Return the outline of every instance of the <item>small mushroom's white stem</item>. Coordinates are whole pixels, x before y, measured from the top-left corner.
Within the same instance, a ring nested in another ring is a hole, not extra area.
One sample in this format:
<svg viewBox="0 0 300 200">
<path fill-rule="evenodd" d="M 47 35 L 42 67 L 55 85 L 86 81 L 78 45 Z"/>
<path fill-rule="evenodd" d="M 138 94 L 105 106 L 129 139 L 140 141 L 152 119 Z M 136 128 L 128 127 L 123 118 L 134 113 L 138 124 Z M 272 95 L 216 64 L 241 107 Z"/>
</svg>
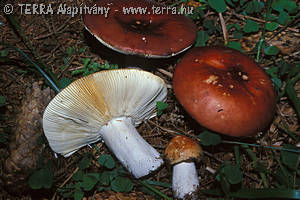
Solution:
<svg viewBox="0 0 300 200">
<path fill-rule="evenodd" d="M 173 166 L 172 185 L 172 189 L 174 193 L 174 197 L 180 199 L 185 199 L 185 195 L 189 195 L 188 199 L 197 199 L 196 194 L 194 193 L 199 185 L 198 175 L 196 169 L 195 163 L 193 162 L 183 162 L 176 164 Z"/>
<path fill-rule="evenodd" d="M 163 164 L 163 160 L 161 158 L 159 153 L 140 136 L 133 124 L 131 119 L 126 117 L 122 117 L 120 118 L 116 118 L 108 122 L 109 123 L 101 128 L 100 133 L 105 143 L 108 147 L 125 167 L 137 178 L 148 175 L 150 172 L 155 170 Z"/>
</svg>

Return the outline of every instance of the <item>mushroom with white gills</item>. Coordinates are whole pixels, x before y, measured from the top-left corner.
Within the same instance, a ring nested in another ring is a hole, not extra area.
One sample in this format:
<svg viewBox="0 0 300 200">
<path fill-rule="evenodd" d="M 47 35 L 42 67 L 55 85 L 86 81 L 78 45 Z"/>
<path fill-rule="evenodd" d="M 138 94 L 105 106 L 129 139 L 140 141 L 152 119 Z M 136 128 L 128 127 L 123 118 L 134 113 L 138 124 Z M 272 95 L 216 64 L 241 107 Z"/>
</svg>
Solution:
<svg viewBox="0 0 300 200">
<path fill-rule="evenodd" d="M 154 117 L 156 114 L 155 110 L 157 101 L 163 101 L 166 99 L 167 91 L 166 85 L 162 79 L 149 72 L 135 69 L 120 69 L 116 70 L 101 71 L 76 80 L 64 89 L 50 102 L 45 111 L 43 117 L 43 127 L 45 135 L 53 151 L 66 157 L 69 156 L 82 147 L 102 139 L 108 147 L 125 167 L 137 178 L 147 175 L 162 165 L 163 163 L 159 153 L 140 136 L 135 127 L 145 120 Z"/>
<path fill-rule="evenodd" d="M 195 163 L 194 161 L 199 158 L 202 153 L 202 149 L 200 145 L 192 139 L 183 135 L 178 135 L 173 138 L 166 147 L 165 152 L 166 158 L 173 167 L 172 180 L 172 188 L 174 195 L 175 199 L 190 199 L 194 200 L 198 199 L 197 193 L 197 189 L 199 186 L 199 180 L 197 172 Z"/>
</svg>

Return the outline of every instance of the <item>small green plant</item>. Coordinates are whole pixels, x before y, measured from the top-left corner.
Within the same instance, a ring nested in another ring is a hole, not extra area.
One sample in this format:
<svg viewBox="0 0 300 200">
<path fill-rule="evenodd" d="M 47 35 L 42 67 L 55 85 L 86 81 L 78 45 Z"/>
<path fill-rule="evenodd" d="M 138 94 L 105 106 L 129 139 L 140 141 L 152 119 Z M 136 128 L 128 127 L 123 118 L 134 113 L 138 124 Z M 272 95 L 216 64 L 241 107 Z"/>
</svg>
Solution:
<svg viewBox="0 0 300 200">
<path fill-rule="evenodd" d="M 266 176 L 270 176 L 275 182 L 272 183 L 272 189 L 265 187 L 262 189 L 256 189 L 246 188 L 243 185 L 243 173 L 240 167 L 241 163 L 240 157 L 239 146 L 235 146 L 234 150 L 235 154 L 235 166 L 230 162 L 226 162 L 219 167 L 216 174 L 216 179 L 219 184 L 219 187 L 207 190 L 201 190 L 204 194 L 216 196 L 224 196 L 227 198 L 245 198 L 249 199 L 262 198 L 287 198 L 296 199 L 300 198 L 300 194 L 297 190 L 300 184 L 300 178 L 299 176 L 300 168 L 298 163 L 300 151 L 293 145 L 289 144 L 284 144 L 282 148 L 278 148 L 253 144 L 249 144 L 237 142 L 224 141 L 219 134 L 208 131 L 204 131 L 198 136 L 203 146 L 212 146 L 219 145 L 223 143 L 228 144 L 240 145 L 241 148 L 245 150 L 248 155 L 252 160 L 251 164 L 253 171 L 258 172 L 266 186 L 268 185 Z M 277 163 L 275 173 L 272 173 L 264 164 L 264 163 L 258 160 L 255 155 L 249 147 L 250 146 L 268 148 L 273 151 L 280 150 L 280 158 L 274 154 L 273 160 L 274 158 Z"/>
<path fill-rule="evenodd" d="M 44 161 L 43 156 L 41 156 L 39 161 L 37 162 L 37 166 L 35 170 L 31 175 L 28 180 L 28 182 L 29 186 L 33 189 L 41 189 L 43 188 L 48 189 L 52 187 L 53 181 L 53 164 L 51 160 L 48 160 L 45 164 Z"/>
<path fill-rule="evenodd" d="M 0 107 L 4 106 L 6 103 L 6 97 L 4 96 L 0 96 Z"/>
<path fill-rule="evenodd" d="M 63 188 L 59 190 L 63 197 L 68 198 L 74 198 L 75 200 L 80 199 L 84 196 L 84 192 L 90 191 L 96 189 L 99 191 L 108 190 L 112 190 L 118 192 L 130 192 L 133 188 L 133 183 L 130 178 L 125 177 L 129 174 L 121 167 L 116 167 L 114 159 L 109 154 L 103 154 L 98 158 L 98 162 L 100 166 L 99 172 L 93 173 L 87 173 L 86 170 L 91 166 L 91 161 L 88 155 L 84 156 L 78 165 L 79 170 L 72 176 L 73 183 L 68 185 Z"/>
<path fill-rule="evenodd" d="M 168 106 L 168 104 L 160 101 L 159 101 L 157 102 L 156 103 L 157 110 L 157 114 L 159 117 Z"/>
<path fill-rule="evenodd" d="M 104 64 L 100 64 L 96 62 L 91 61 L 91 59 L 90 58 L 86 58 L 81 60 L 82 64 L 83 62 L 83 68 L 78 70 L 73 71 L 72 74 L 73 75 L 82 74 L 82 76 L 85 76 L 96 72 L 102 69 L 117 69 L 118 67 L 118 65 L 106 63 Z"/>
</svg>

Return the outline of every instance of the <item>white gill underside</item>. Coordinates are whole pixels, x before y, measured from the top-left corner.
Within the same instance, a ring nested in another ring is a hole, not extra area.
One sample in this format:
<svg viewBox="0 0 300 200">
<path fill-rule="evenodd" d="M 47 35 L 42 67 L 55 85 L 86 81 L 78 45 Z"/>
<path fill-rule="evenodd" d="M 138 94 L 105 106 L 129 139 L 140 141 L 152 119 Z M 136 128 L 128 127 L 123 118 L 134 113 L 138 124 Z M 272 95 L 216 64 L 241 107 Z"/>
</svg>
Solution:
<svg viewBox="0 0 300 200">
<path fill-rule="evenodd" d="M 198 175 L 196 169 L 195 163 L 193 162 L 183 162 L 176 164 L 173 166 L 172 185 L 172 189 L 176 198 L 184 199 L 185 194 L 186 195 L 193 195 L 193 194 L 196 190 L 199 185 Z M 191 196 L 190 198 L 192 199 L 197 198 Z"/>
<path fill-rule="evenodd" d="M 112 120 L 106 125 L 101 128 L 100 133 L 101 136 L 107 146 L 114 154 L 125 167 L 137 178 L 148 175 L 150 172 L 155 170 L 163 164 L 163 160 L 160 158 L 160 154 L 140 136 L 133 124 L 130 118 L 123 117 L 121 118 L 117 118 Z"/>
<path fill-rule="evenodd" d="M 148 72 L 135 69 L 120 69 L 118 70 L 111 70 L 103 71 L 86 76 L 71 83 L 68 87 L 64 89 L 50 102 L 45 111 L 43 117 L 43 126 L 44 132 L 53 151 L 66 157 L 75 152 L 82 147 L 100 140 L 99 130 L 112 119 L 124 116 L 130 116 L 135 126 L 145 120 L 155 116 L 156 102 L 165 100 L 167 92 L 166 86 L 162 79 Z M 112 134 L 116 131 L 111 131 Z"/>
</svg>

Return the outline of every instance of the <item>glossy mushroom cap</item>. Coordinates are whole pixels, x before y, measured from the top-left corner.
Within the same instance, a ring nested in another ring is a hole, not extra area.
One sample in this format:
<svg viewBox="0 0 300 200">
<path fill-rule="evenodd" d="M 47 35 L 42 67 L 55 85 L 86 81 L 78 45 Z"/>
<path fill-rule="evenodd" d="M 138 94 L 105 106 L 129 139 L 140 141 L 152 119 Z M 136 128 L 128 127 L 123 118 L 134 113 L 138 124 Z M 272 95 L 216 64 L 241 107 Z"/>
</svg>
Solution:
<svg viewBox="0 0 300 200">
<path fill-rule="evenodd" d="M 104 45 L 116 51 L 124 54 L 137 55 L 154 58 L 166 58 L 177 55 L 192 46 L 196 39 L 196 33 L 197 29 L 192 20 L 183 15 L 172 14 L 171 10 L 166 11 L 166 7 L 153 1 L 147 0 L 98 0 L 94 2 L 96 7 L 105 7 L 110 9 L 108 16 L 101 14 L 97 15 L 91 14 L 87 14 L 83 16 L 84 23 L 87 30 L 93 35 Z M 124 9 L 147 9 L 145 14 L 124 14 Z M 153 13 L 156 8 L 164 9 L 164 14 L 157 14 Z M 152 9 L 154 5 L 155 9 Z"/>
<path fill-rule="evenodd" d="M 265 129 L 271 121 L 275 111 L 276 99 L 271 80 L 259 65 L 247 56 L 236 50 L 224 47 L 201 47 L 193 49 L 185 55 L 181 61 L 177 66 L 174 75 L 173 84 L 176 97 L 189 114 L 203 126 L 214 131 L 231 136 L 246 136 L 255 134 Z"/>
<path fill-rule="evenodd" d="M 173 138 L 167 146 L 165 150 L 165 154 L 167 159 L 171 165 L 172 165 L 185 161 L 191 161 L 191 160 L 199 158 L 199 157 L 202 153 L 202 149 L 199 144 L 192 139 L 183 135 L 178 135 Z"/>
</svg>

